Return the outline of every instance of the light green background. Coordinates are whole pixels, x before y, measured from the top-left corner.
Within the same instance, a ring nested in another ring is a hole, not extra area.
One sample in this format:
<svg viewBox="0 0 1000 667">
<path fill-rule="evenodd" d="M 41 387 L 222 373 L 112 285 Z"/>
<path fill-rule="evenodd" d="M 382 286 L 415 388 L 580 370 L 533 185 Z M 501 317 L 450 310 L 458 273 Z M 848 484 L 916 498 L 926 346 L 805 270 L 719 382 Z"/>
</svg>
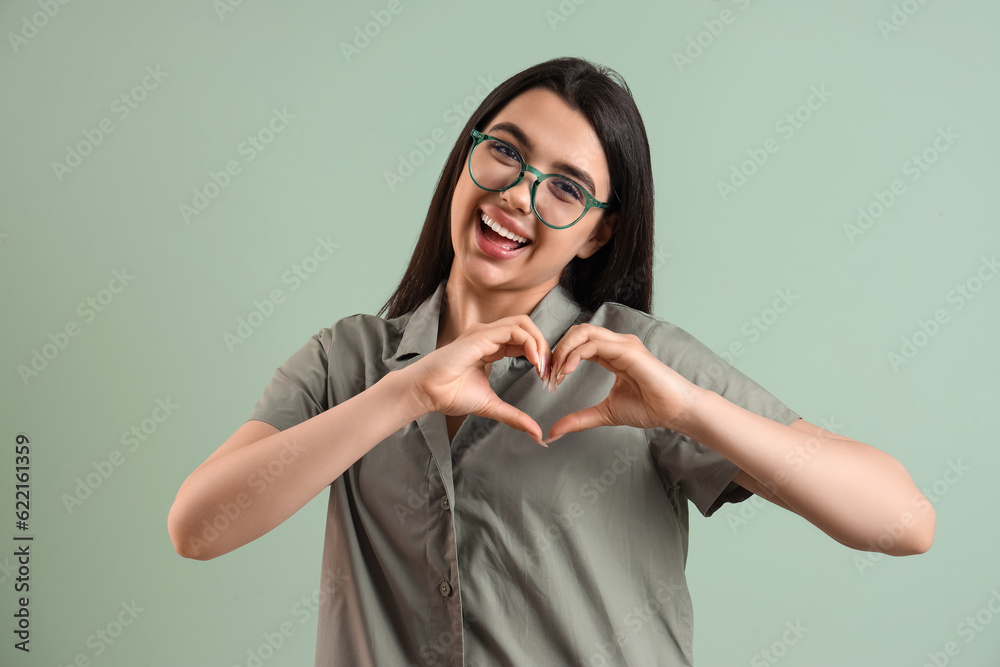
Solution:
<svg viewBox="0 0 1000 667">
<path fill-rule="evenodd" d="M 914 12 L 898 30 L 883 35 L 893 2 L 563 2 L 472 3 L 400 0 L 402 10 L 349 63 L 341 49 L 386 3 L 244 2 L 222 14 L 212 2 L 72 2 L 47 19 L 39 2 L 0 4 L 0 272 L 3 318 L 2 438 L 0 604 L 7 629 L 13 612 L 13 438 L 20 432 L 32 438 L 31 654 L 16 652 L 6 629 L 0 652 L 2 665 L 66 665 L 82 652 L 95 665 L 243 666 L 266 634 L 290 620 L 295 632 L 264 665 L 312 665 L 316 615 L 296 615 L 295 604 L 318 588 L 326 492 L 260 540 L 210 562 L 181 559 L 167 539 L 166 515 L 181 481 L 243 422 L 275 369 L 319 329 L 355 312 L 375 313 L 395 287 L 411 252 L 446 153 L 458 135 L 453 107 L 529 65 L 558 55 L 579 55 L 613 67 L 628 80 L 647 125 L 655 169 L 658 261 L 654 311 L 721 353 L 739 341 L 746 349 L 733 363 L 807 419 L 889 452 L 903 462 L 921 489 L 938 484 L 936 542 L 927 555 L 883 559 L 862 570 L 852 552 L 801 519 L 774 506 L 728 506 L 708 521 L 694 514 L 688 574 L 695 605 L 696 661 L 705 667 L 753 664 L 795 621 L 808 629 L 777 665 L 920 666 L 952 640 L 962 651 L 948 662 L 963 667 L 1000 665 L 1000 617 L 969 638 L 958 625 L 984 608 L 1000 582 L 995 496 L 998 458 L 996 428 L 1000 280 L 988 280 L 961 309 L 947 295 L 1000 250 L 995 193 L 1000 147 L 996 3 L 981 0 L 896 3 Z M 286 298 L 245 343 L 230 351 L 222 337 L 277 287 Z M 770 136 L 780 149 L 725 202 L 716 186 Z M 201 214 L 186 222 L 178 210 L 231 159 L 242 169 Z M 383 175 L 440 127 L 447 139 L 403 183 L 390 190 Z M 843 229 L 897 178 L 907 188 L 877 222 L 851 241 Z M 81 330 L 38 376 L 23 382 L 17 370 L 72 320 Z M 125 462 L 71 513 L 62 498 L 117 448 Z M 106 118 L 115 128 L 61 181 L 51 166 Z M 941 308 L 949 318 L 908 363 L 894 369 L 887 358 Z M 144 611 L 100 656 L 87 639 L 133 600 Z M 296 290 L 282 277 L 326 236 L 340 247 Z M 135 279 L 88 323 L 76 308 L 123 268 Z M 180 407 L 131 453 L 119 438 L 168 398 Z M 237 147 L 268 124 L 276 107 L 295 117 L 251 163 Z M 914 183 L 904 170 L 909 157 L 931 148 L 940 127 L 960 136 Z M 774 124 L 806 102 L 814 85 L 832 94 L 789 139 Z M 149 66 L 167 76 L 122 120 L 114 100 L 141 84 Z M 746 335 L 753 317 L 765 317 L 779 289 L 798 298 L 756 341 Z M 684 68 L 673 57 L 700 34 L 706 47 Z M 713 38 L 705 26 L 728 8 L 734 20 Z M 946 478 L 951 463 L 970 469 Z M 32 35 L 15 46 L 10 33 Z"/>
</svg>

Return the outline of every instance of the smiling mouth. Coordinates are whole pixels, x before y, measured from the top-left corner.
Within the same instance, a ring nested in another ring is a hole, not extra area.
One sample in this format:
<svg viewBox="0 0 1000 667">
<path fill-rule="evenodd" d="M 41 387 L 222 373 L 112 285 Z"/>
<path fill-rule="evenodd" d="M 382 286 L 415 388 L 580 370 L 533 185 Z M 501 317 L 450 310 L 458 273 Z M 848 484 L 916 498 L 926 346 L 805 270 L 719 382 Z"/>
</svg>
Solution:
<svg viewBox="0 0 1000 667">
<path fill-rule="evenodd" d="M 514 250 L 531 244 L 531 240 L 516 234 L 505 228 L 497 222 L 493 220 L 487 215 L 480 210 L 480 228 L 485 238 L 491 242 L 507 250 Z"/>
</svg>

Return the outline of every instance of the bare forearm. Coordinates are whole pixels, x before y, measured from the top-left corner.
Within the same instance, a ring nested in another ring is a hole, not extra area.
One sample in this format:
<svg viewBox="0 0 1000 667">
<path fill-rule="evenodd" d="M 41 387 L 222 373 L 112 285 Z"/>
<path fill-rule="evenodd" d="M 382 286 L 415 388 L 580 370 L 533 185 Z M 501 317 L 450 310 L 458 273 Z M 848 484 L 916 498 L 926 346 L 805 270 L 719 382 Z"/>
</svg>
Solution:
<svg viewBox="0 0 1000 667">
<path fill-rule="evenodd" d="M 932 506 L 918 489 L 901 463 L 888 454 L 866 444 L 847 438 L 812 435 L 756 414 L 730 402 L 714 392 L 700 389 L 695 395 L 688 417 L 680 428 L 683 433 L 721 454 L 767 488 L 788 507 L 840 542 L 854 548 L 901 555 L 926 551 L 933 536 L 935 518 Z"/>
<path fill-rule="evenodd" d="M 378 443 L 419 416 L 419 409 L 405 397 L 408 379 L 402 371 L 396 371 L 350 399 L 300 424 L 269 436 L 202 464 L 182 483 L 168 520 L 172 538 L 179 552 L 190 558 L 207 559 L 224 554 L 257 538 L 277 526 L 307 503 Z"/>
</svg>

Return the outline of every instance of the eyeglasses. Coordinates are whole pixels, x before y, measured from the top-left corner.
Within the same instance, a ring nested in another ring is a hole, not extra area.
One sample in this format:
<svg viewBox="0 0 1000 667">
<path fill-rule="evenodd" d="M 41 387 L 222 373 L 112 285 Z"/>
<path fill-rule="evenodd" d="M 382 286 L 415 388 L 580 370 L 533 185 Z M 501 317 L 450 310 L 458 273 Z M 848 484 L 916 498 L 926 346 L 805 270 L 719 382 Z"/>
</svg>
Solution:
<svg viewBox="0 0 1000 667">
<path fill-rule="evenodd" d="M 518 184 L 527 170 L 537 178 L 530 191 L 532 210 L 541 222 L 553 229 L 563 229 L 571 226 L 580 220 L 590 208 L 611 208 L 610 204 L 598 201 L 581 185 L 568 177 L 557 174 L 544 174 L 524 161 L 517 149 L 506 141 L 472 130 L 473 144 L 469 157 L 469 173 L 476 185 L 487 191 L 502 192 Z"/>
</svg>

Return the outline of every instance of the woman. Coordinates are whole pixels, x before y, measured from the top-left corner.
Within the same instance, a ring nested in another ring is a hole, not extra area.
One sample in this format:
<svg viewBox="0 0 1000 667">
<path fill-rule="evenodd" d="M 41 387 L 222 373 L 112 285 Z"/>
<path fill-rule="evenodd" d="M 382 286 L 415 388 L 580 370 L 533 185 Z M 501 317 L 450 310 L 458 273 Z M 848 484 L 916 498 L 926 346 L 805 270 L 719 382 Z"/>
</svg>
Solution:
<svg viewBox="0 0 1000 667">
<path fill-rule="evenodd" d="M 579 59 L 563 57 L 529 68 L 498 86 L 473 114 L 448 157 L 409 267 L 387 304 L 388 319 L 359 313 L 322 330 L 278 369 L 246 422 L 183 483 L 169 515 L 169 533 L 180 555 L 205 560 L 228 552 L 271 530 L 329 485 L 331 492 L 323 558 L 316 665 L 691 665 L 692 605 L 684 581 L 689 500 L 705 515 L 754 493 L 797 513 L 846 546 L 897 555 L 924 553 L 933 539 L 935 513 L 899 462 L 879 450 L 812 425 L 678 327 L 650 316 L 654 191 L 645 128 L 627 87 L 614 72 Z"/>
</svg>

